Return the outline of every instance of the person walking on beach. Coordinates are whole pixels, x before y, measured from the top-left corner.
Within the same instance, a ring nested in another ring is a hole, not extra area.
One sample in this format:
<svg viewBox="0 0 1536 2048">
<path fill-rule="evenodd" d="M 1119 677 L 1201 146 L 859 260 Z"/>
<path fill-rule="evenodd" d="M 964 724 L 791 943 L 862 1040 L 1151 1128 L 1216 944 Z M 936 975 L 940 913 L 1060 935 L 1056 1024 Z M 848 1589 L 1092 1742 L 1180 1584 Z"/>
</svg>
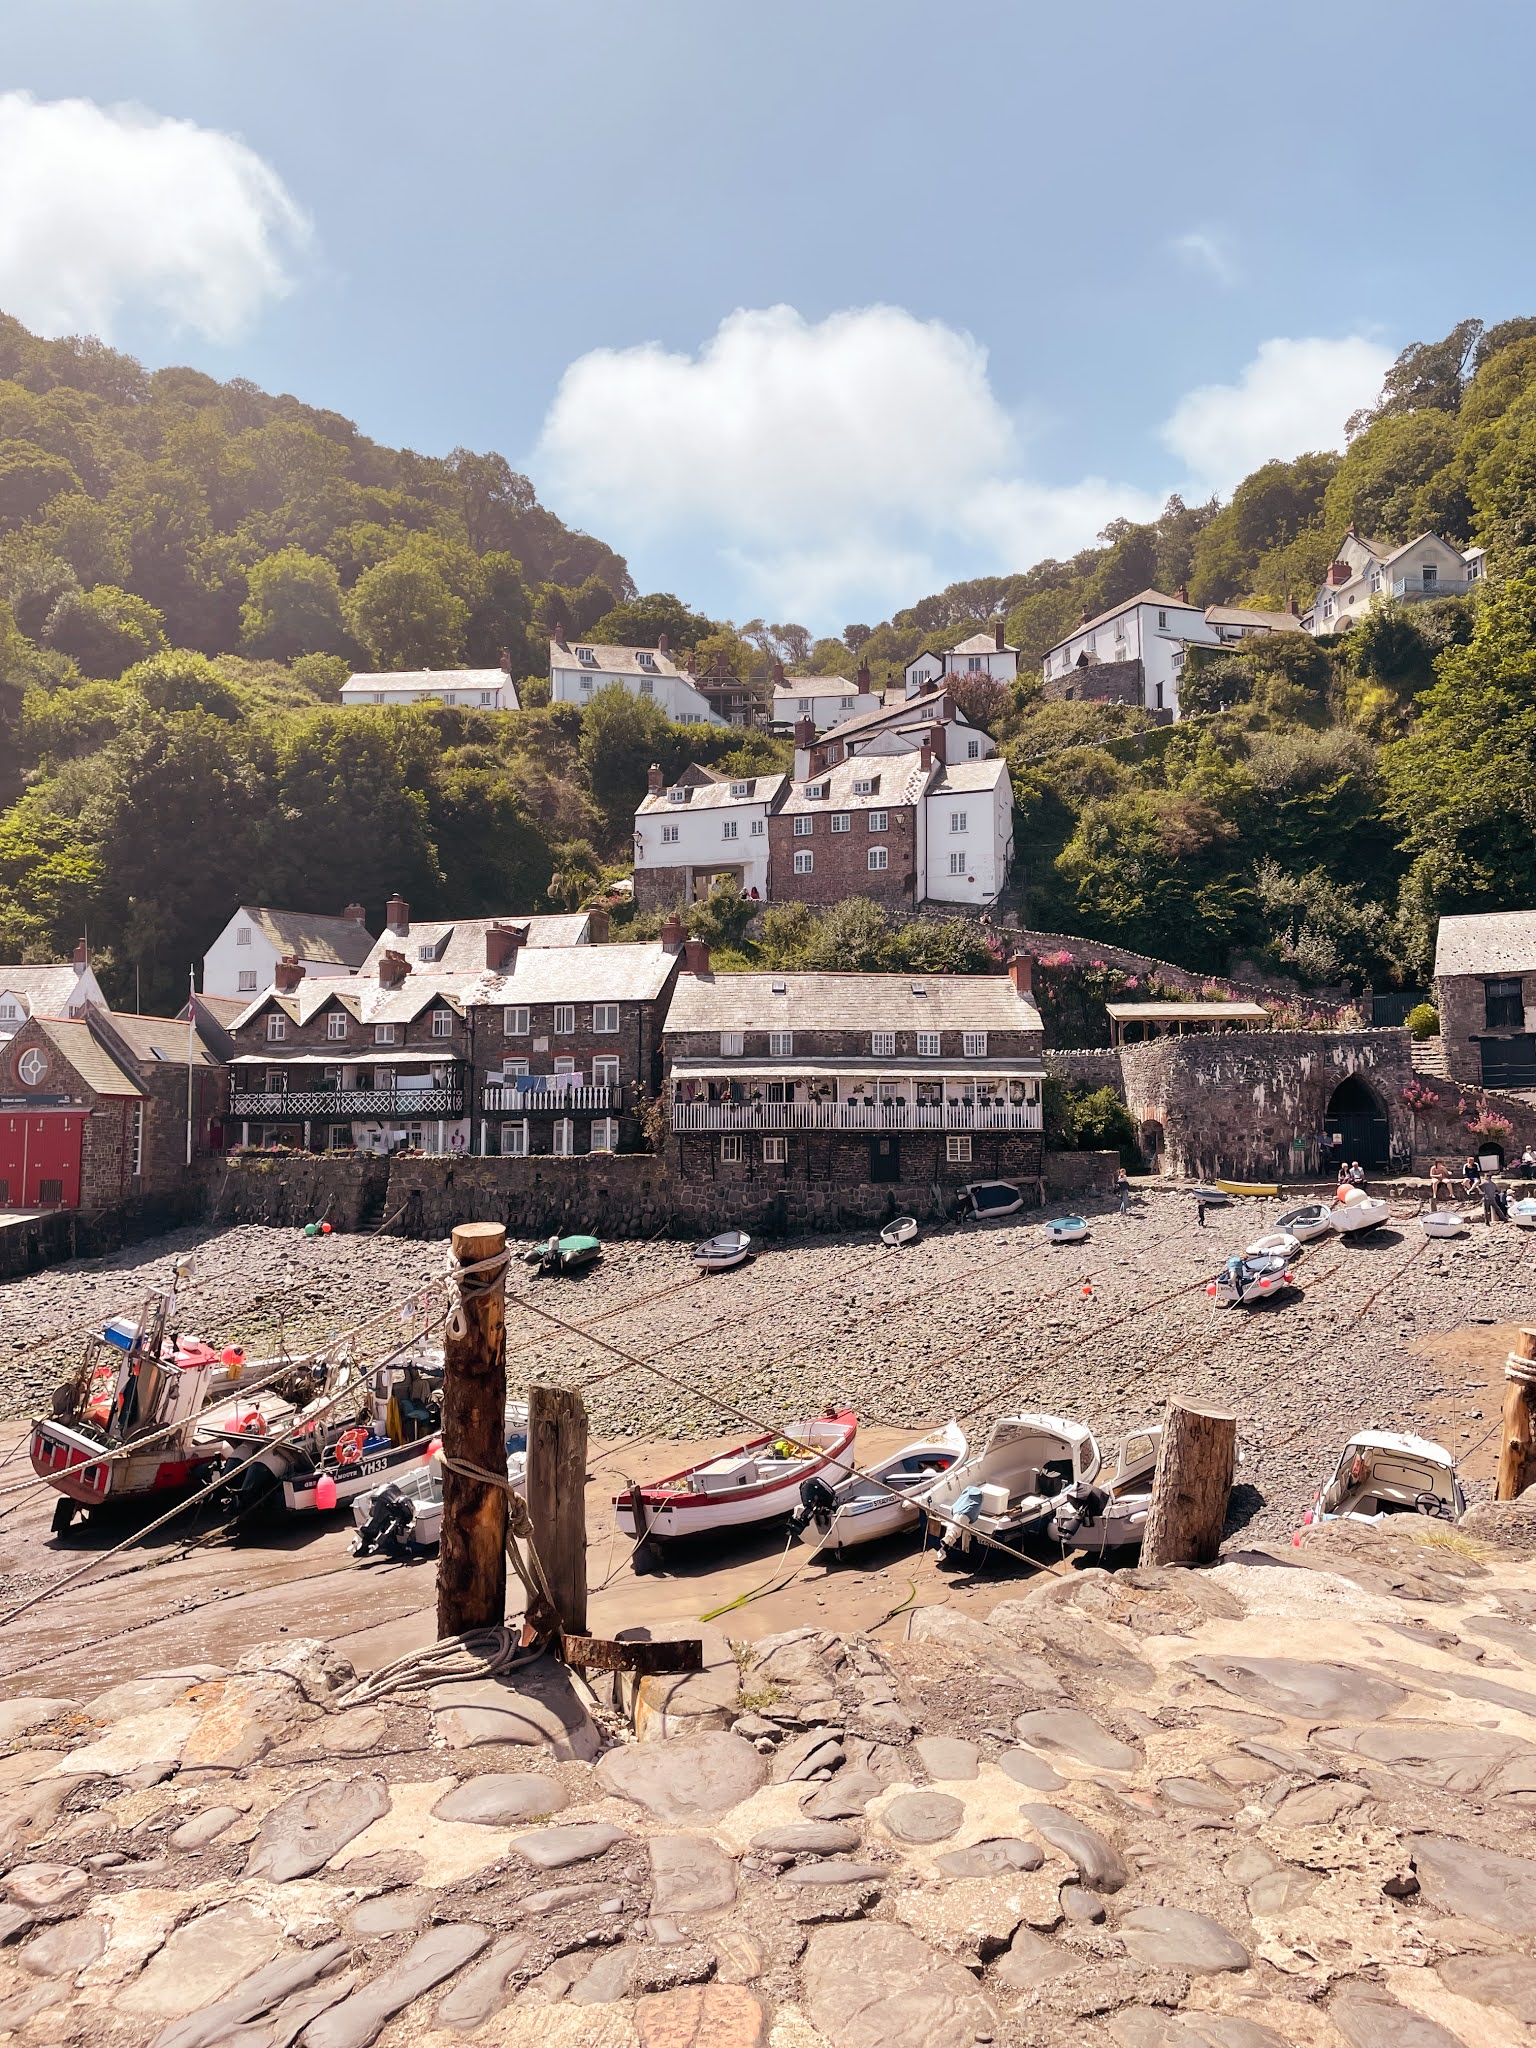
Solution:
<svg viewBox="0 0 1536 2048">
<path fill-rule="evenodd" d="M 1507 1213 L 1505 1197 L 1490 1173 L 1485 1173 L 1478 1184 L 1477 1192 L 1482 1201 L 1485 1225 L 1491 1225 L 1496 1217 L 1502 1220 Z"/>
<path fill-rule="evenodd" d="M 1438 1209 L 1443 1194 L 1448 1208 L 1451 1200 L 1448 1169 L 1444 1160 L 1436 1158 L 1431 1166 L 1431 1211 Z"/>
<path fill-rule="evenodd" d="M 1206 1227 L 1206 1204 L 1203 1196 L 1198 1196 L 1197 1201 L 1197 1222 L 1201 1228 Z"/>
<path fill-rule="evenodd" d="M 1129 1216 L 1131 1205 L 1131 1187 L 1127 1173 L 1122 1165 L 1117 1176 L 1116 1189 L 1118 1200 L 1119 1213 L 1123 1216 Z"/>
</svg>

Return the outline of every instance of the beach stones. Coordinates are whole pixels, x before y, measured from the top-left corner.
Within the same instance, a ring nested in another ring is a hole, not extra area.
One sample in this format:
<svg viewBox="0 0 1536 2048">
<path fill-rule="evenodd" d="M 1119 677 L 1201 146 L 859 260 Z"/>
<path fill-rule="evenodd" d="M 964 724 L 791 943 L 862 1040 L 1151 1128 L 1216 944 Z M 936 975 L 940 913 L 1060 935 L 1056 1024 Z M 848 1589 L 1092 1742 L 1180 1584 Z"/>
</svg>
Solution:
<svg viewBox="0 0 1536 2048">
<path fill-rule="evenodd" d="M 1062 1789 L 1066 1782 L 1045 1760 L 1026 1749 L 1009 1749 L 998 1758 L 999 1767 L 1013 1780 L 1031 1790 L 1049 1792 Z"/>
<path fill-rule="evenodd" d="M 912 1745 L 930 1780 L 972 1780 L 979 1776 L 979 1752 L 975 1744 L 960 1739 L 942 1736 L 923 1736 Z"/>
<path fill-rule="evenodd" d="M 857 1849 L 860 1841 L 859 1831 L 851 1826 L 834 1822 L 809 1822 L 770 1829 L 752 1838 L 750 1846 L 754 1852 L 829 1855 L 848 1853 Z"/>
<path fill-rule="evenodd" d="M 246 1978 L 273 1959 L 281 1945 L 282 1935 L 278 1922 L 249 1903 L 236 1899 L 177 1927 L 130 1985 L 116 1993 L 115 2005 L 127 2013 L 164 2019 L 181 2018 L 227 1996 Z"/>
<path fill-rule="evenodd" d="M 948 1852 L 936 1858 L 936 1867 L 946 1876 L 957 1879 L 1002 1876 L 1014 1871 L 1032 1871 L 1041 1867 L 1044 1857 L 1037 1844 L 1017 1838 L 995 1838 L 968 1847 Z"/>
<path fill-rule="evenodd" d="M 892 1866 L 844 1859 L 828 1859 L 795 1867 L 783 1873 L 779 1882 L 793 1886 L 840 1886 L 872 1883 L 888 1878 L 892 1873 Z"/>
<path fill-rule="evenodd" d="M 75 1918 L 55 1923 L 33 1938 L 17 1956 L 20 1966 L 31 1975 L 48 1978 L 71 1977 L 97 1960 L 105 1951 L 108 1939 L 107 1924 L 92 1914 L 83 1914 Z"/>
<path fill-rule="evenodd" d="M 240 1809 L 230 1806 L 214 1806 L 186 1821 L 168 1836 L 167 1845 L 172 1850 L 186 1852 L 200 1849 L 216 1839 L 243 1817 Z"/>
<path fill-rule="evenodd" d="M 1457 1838 L 1427 1837 L 1416 1840 L 1413 1846 L 1416 1867 L 1426 1899 L 1442 1910 L 1507 1933 L 1525 1935 L 1536 1933 L 1536 1861 L 1503 1854 Z"/>
<path fill-rule="evenodd" d="M 767 2016 L 761 2002 L 746 1986 L 706 1983 L 679 1987 L 642 1998 L 636 2007 L 635 2020 L 641 2048 L 730 2048 L 762 2048 L 767 2032 Z"/>
<path fill-rule="evenodd" d="M 475 1965 L 466 1971 L 437 2004 L 436 2019 L 439 2026 L 468 2030 L 480 2025 L 507 2002 L 510 1986 L 533 1947 L 531 1940 L 523 1935 L 500 1937 Z"/>
<path fill-rule="evenodd" d="M 802 1967 L 808 2017 L 821 2034 L 840 2048 L 971 2048 L 978 2037 L 994 2038 L 1000 2025 L 998 2013 L 962 1963 L 933 1949 L 913 1933 L 894 1923 L 855 1922 L 817 1928 L 811 1935 Z"/>
<path fill-rule="evenodd" d="M 913 1792 L 897 1796 L 881 1815 L 881 1824 L 896 1840 L 911 1845 L 922 1845 L 945 1839 L 956 1831 L 964 1820 L 965 1810 L 963 1803 L 949 1795 L 930 1792 Z"/>
<path fill-rule="evenodd" d="M 1536 2024 L 1536 1959 L 1521 1955 L 1482 1955 L 1464 1954 L 1443 1959 L 1437 1967 L 1442 1982 L 1456 1995 L 1503 2011 L 1527 2025 Z"/>
<path fill-rule="evenodd" d="M 1351 2048 L 1466 2048 L 1460 2038 L 1424 2016 L 1387 1999 L 1346 1994 L 1333 2000 L 1327 2008 L 1329 2019 Z"/>
<path fill-rule="evenodd" d="M 998 1981 L 1009 1991 L 1027 1991 L 1073 1968 L 1077 1959 L 1063 1952 L 1047 1939 L 1026 1926 L 1021 1926 L 1014 1934 L 1008 1949 L 998 1960 L 995 1971 Z"/>
<path fill-rule="evenodd" d="M 15 1866 L 3 1879 L 4 1892 L 14 1904 L 30 1913 L 51 1912 L 67 1905 L 87 1889 L 89 1881 L 86 1872 L 74 1866 L 40 1862 Z"/>
<path fill-rule="evenodd" d="M 1241 1803 L 1228 1789 L 1199 1780 L 1175 1777 L 1160 1781 L 1158 1791 L 1166 1803 L 1178 1809 L 1226 1815 L 1238 1811 Z"/>
<path fill-rule="evenodd" d="M 624 1830 L 606 1823 L 577 1823 L 534 1831 L 514 1838 L 509 1846 L 514 1852 L 540 1869 L 558 1869 L 602 1855 L 615 1844 L 629 1838 Z"/>
<path fill-rule="evenodd" d="M 1354 1755 L 1384 1765 L 1419 1782 L 1460 1794 L 1494 1791 L 1536 1790 L 1536 1746 L 1516 1736 L 1463 1724 L 1415 1722 L 1394 1722 L 1365 1728 L 1333 1727 L 1319 1729 L 1313 1739 L 1321 1748 Z"/>
<path fill-rule="evenodd" d="M 566 1806 L 566 1795 L 556 1780 L 533 1773 L 489 1773 L 462 1781 L 438 1800 L 432 1809 L 434 1819 L 502 1827 L 515 1826 L 553 1814 Z"/>
<path fill-rule="evenodd" d="M 1073 1709 L 1033 1711 L 1017 1716 L 1013 1727 L 1022 1740 L 1034 1746 L 1060 1750 L 1091 1768 L 1130 1772 L 1138 1768 L 1142 1759 L 1135 1750 L 1108 1732 L 1090 1716 Z"/>
<path fill-rule="evenodd" d="M 869 1772 L 849 1767 L 839 1772 L 834 1780 L 802 1797 L 801 1810 L 812 1818 L 831 1821 L 861 1816 L 870 1801 L 886 1789 L 882 1781 Z"/>
<path fill-rule="evenodd" d="M 1096 1891 L 1111 1893 L 1120 1890 L 1130 1878 L 1128 1868 L 1113 1845 L 1088 1824 L 1057 1808 L 1046 1805 L 1026 1805 L 1021 1808 L 1023 1816 L 1047 1842 L 1074 1863 L 1083 1882 Z"/>
<path fill-rule="evenodd" d="M 420 1938 L 400 1961 L 370 1980 L 311 2023 L 306 2034 L 307 2048 L 365 2048 L 394 2014 L 475 1956 L 491 1940 L 487 1929 L 477 1926 L 451 1924 L 434 1928 Z"/>
<path fill-rule="evenodd" d="M 637 1804 L 659 1819 L 676 1823 L 715 1818 L 751 1796 L 767 1781 L 767 1764 L 748 1741 L 725 1731 L 707 1731 L 691 1738 L 610 1750 L 596 1765 L 595 1777 L 604 1790 Z"/>
<path fill-rule="evenodd" d="M 736 1897 L 736 1867 L 734 1859 L 709 1838 L 686 1835 L 653 1837 L 647 1844 L 652 1872 L 652 1910 L 665 1914 L 684 1914 L 712 1911 L 731 1905 Z"/>
<path fill-rule="evenodd" d="M 344 1846 L 390 1810 L 390 1792 L 384 1779 L 374 1776 L 361 1776 L 349 1780 L 329 1781 L 299 1793 L 272 1809 L 265 1818 L 246 1864 L 245 1876 L 281 1883 L 306 1876 L 321 1868 Z"/>
<path fill-rule="evenodd" d="M 1250 1962 L 1249 1952 L 1215 1920 L 1202 1913 L 1161 1906 L 1135 1907 L 1118 1922 L 1118 1930 L 1132 1956 L 1148 1966 L 1198 1974 L 1247 1969 Z"/>
<path fill-rule="evenodd" d="M 1188 1660 L 1188 1668 L 1225 1690 L 1275 1714 L 1312 1720 L 1323 1718 L 1358 1721 L 1377 1721 L 1408 1697 L 1406 1689 L 1387 1679 L 1349 1667 L 1287 1658 L 1197 1656 Z"/>
</svg>

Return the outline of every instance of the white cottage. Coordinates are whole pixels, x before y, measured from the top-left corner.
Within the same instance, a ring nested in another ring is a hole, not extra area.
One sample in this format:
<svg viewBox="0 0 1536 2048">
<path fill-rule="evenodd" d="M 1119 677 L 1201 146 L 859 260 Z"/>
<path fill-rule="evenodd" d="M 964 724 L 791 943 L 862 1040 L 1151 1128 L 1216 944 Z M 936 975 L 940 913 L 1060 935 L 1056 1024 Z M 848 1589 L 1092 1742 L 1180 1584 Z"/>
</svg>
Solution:
<svg viewBox="0 0 1536 2048">
<path fill-rule="evenodd" d="M 672 722 L 728 723 L 715 712 L 690 675 L 670 658 L 667 636 L 662 633 L 655 649 L 567 641 L 558 635 L 550 641 L 551 702 L 584 705 L 602 688 L 618 685 L 634 696 L 653 701 Z"/>
<path fill-rule="evenodd" d="M 243 997 L 247 1002 L 274 985 L 280 960 L 295 959 L 305 977 L 337 977 L 357 973 L 375 945 L 366 927 L 364 906 L 352 904 L 339 916 L 241 906 L 206 952 L 203 962 L 203 994 L 216 997 Z"/>
</svg>

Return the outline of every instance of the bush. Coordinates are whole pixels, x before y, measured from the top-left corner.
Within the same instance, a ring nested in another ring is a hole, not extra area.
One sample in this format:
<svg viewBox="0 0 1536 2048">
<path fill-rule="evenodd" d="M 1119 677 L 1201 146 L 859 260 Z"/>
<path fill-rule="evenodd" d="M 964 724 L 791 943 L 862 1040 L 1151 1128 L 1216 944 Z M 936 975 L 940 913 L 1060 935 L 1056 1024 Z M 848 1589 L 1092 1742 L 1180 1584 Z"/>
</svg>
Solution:
<svg viewBox="0 0 1536 2048">
<path fill-rule="evenodd" d="M 1413 1039 L 1421 1041 L 1440 1035 L 1440 1021 L 1438 1013 L 1432 1004 L 1420 1003 L 1412 1008 L 1406 1016 L 1405 1025 Z"/>
</svg>

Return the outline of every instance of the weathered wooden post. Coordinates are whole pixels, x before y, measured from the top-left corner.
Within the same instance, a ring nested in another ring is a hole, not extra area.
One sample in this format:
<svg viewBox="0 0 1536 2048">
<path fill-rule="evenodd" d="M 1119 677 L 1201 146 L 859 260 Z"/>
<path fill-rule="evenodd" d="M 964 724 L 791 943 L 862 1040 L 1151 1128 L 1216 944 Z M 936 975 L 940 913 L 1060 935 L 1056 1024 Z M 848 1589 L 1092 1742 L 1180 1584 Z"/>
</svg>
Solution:
<svg viewBox="0 0 1536 2048">
<path fill-rule="evenodd" d="M 1515 1348 L 1507 1355 L 1501 1443 L 1496 1482 L 1495 1499 L 1501 1502 L 1517 1499 L 1536 1475 L 1536 1383 L 1536 1328 L 1521 1328 Z"/>
<path fill-rule="evenodd" d="M 1142 1562 L 1147 1565 L 1212 1563 L 1218 1557 L 1235 1464 L 1236 1417 L 1230 1412 L 1174 1396 L 1167 1409 L 1142 1547 Z"/>
<path fill-rule="evenodd" d="M 485 1274 L 468 1276 L 462 1311 L 463 1335 L 452 1315 L 445 1336 L 442 1441 L 445 1457 L 500 1476 L 506 1476 L 504 1276 L 487 1290 Z M 463 1476 L 445 1466 L 437 1606 L 439 1639 L 504 1622 L 505 1610 L 507 1496 L 503 1488 Z M 504 1253 L 507 1233 L 500 1224 L 475 1223 L 454 1227 L 451 1253 L 461 1269 Z"/>
<path fill-rule="evenodd" d="M 533 1540 L 562 1629 L 572 1635 L 585 1635 L 587 1626 L 587 1591 L 585 1493 L 588 1431 L 586 1407 L 579 1391 L 546 1386 L 531 1386 L 529 1397 L 527 1497 Z"/>
</svg>

